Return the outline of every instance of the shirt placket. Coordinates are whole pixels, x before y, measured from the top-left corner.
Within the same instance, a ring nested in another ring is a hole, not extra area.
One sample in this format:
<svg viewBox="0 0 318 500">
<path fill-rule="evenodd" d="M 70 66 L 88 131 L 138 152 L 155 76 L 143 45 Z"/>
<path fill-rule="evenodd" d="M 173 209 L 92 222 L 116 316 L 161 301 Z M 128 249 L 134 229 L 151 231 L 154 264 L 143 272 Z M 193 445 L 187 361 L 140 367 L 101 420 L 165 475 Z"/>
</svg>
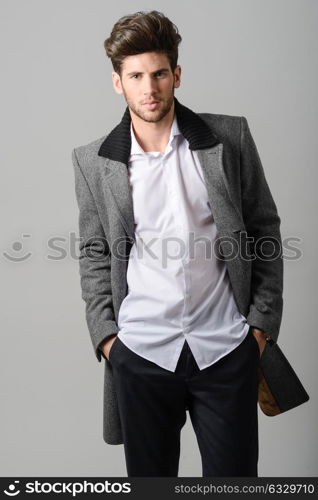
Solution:
<svg viewBox="0 0 318 500">
<path fill-rule="evenodd" d="M 187 320 L 189 311 L 189 307 L 191 283 L 190 267 L 189 265 L 188 230 L 186 224 L 186 215 L 183 211 L 183 206 L 178 189 L 176 172 L 173 169 L 173 177 L 172 182 L 167 183 L 167 187 L 169 195 L 168 197 L 171 211 L 175 222 L 174 229 L 175 235 L 180 238 L 183 243 L 181 243 L 181 251 L 180 266 L 182 266 L 183 286 L 183 293 L 184 301 L 183 310 L 181 316 L 181 328 L 186 335 L 190 330 Z M 169 152 L 167 152 L 162 159 L 164 169 L 172 167 L 169 164 Z M 166 180 L 169 176 L 165 175 Z M 173 165 L 176 169 L 177 165 Z"/>
</svg>

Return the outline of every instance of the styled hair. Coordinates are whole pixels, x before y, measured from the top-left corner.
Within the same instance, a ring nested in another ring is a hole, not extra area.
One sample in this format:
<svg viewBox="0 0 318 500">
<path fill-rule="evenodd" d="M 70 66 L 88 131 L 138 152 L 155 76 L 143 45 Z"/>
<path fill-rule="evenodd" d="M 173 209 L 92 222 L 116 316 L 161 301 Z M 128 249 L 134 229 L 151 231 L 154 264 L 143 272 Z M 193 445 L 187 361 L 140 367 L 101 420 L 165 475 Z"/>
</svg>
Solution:
<svg viewBox="0 0 318 500">
<path fill-rule="evenodd" d="M 114 71 L 121 76 L 123 60 L 127 56 L 156 51 L 166 54 L 169 61 L 172 72 L 174 71 L 177 65 L 178 55 L 178 46 L 182 39 L 176 26 L 162 13 L 155 10 L 150 11 L 139 11 L 135 13 L 121 17 L 114 25 L 110 35 L 104 42 L 104 46 L 107 55 L 111 60 Z"/>
</svg>

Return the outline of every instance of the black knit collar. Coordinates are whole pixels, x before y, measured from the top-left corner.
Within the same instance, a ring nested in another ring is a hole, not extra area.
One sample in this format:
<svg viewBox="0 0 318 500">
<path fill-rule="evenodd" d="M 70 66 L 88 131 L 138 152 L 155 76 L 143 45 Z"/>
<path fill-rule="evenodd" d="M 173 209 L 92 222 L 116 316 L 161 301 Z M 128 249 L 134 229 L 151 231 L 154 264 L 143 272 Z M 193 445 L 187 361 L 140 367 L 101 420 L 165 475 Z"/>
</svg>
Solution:
<svg viewBox="0 0 318 500">
<path fill-rule="evenodd" d="M 201 117 L 190 109 L 183 105 L 174 96 L 175 106 L 175 112 L 179 128 L 184 137 L 188 140 L 190 149 L 192 150 L 209 148 L 218 143 L 219 141 L 217 137 Z M 130 130 L 131 118 L 128 106 L 127 106 L 121 121 L 108 135 L 102 144 L 97 155 L 113 160 L 124 163 L 128 165 L 131 147 L 131 139 Z"/>
</svg>

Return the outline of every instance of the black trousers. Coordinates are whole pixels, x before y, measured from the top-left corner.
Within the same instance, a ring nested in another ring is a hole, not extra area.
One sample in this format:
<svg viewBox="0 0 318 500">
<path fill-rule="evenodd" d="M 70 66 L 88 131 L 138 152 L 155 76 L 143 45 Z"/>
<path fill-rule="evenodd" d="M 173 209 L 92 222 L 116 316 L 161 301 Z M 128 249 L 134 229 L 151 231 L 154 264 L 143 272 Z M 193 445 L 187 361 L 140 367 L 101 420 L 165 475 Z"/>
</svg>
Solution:
<svg viewBox="0 0 318 500">
<path fill-rule="evenodd" d="M 217 477 L 242 476 L 257 477 L 258 449 L 258 385 L 257 370 L 260 359 L 260 352 L 258 344 L 250 329 L 243 342 L 231 352 L 212 365 L 200 371 L 187 342 L 185 341 L 175 372 L 171 372 L 136 354 L 117 338 L 111 348 L 109 357 L 112 367 L 122 429 L 127 472 L 129 477 L 138 476 L 178 476 L 180 449 L 180 432 L 186 421 L 186 414 L 188 410 L 196 436 L 202 461 L 202 476 Z"/>
</svg>

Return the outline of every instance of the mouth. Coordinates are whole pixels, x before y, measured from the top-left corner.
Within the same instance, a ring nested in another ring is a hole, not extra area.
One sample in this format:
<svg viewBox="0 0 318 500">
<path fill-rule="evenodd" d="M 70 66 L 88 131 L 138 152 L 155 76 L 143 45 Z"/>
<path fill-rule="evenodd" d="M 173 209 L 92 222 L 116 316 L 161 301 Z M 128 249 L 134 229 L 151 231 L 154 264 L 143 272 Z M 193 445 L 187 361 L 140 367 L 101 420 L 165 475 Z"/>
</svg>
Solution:
<svg viewBox="0 0 318 500">
<path fill-rule="evenodd" d="M 150 101 L 143 104 L 143 105 L 147 107 L 149 109 L 154 109 L 159 105 L 159 101 Z"/>
</svg>

